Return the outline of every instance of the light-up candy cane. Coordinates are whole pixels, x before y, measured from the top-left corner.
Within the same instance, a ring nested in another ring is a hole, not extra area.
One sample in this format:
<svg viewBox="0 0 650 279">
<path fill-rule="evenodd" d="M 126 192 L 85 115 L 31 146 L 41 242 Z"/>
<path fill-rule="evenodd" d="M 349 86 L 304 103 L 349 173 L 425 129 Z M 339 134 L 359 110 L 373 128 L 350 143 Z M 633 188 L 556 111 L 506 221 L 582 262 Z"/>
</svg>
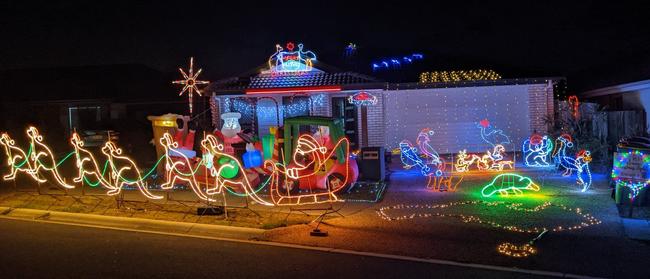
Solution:
<svg viewBox="0 0 650 279">
<path fill-rule="evenodd" d="M 31 173 L 38 175 L 41 169 L 45 170 L 51 173 L 57 184 L 66 189 L 73 189 L 74 186 L 67 184 L 58 172 L 57 165 L 58 165 L 50 148 L 43 143 L 43 138 L 35 127 L 29 127 L 27 130 L 27 134 L 30 139 L 30 147 L 31 153 L 30 158 L 32 162 L 32 168 Z M 49 165 L 42 163 L 46 159 Z"/>
<path fill-rule="evenodd" d="M 107 141 L 101 151 L 102 153 L 107 156 L 110 168 L 111 168 L 111 177 L 114 183 L 108 194 L 111 195 L 115 195 L 119 193 L 123 185 L 136 185 L 136 186 L 144 196 L 150 199 L 162 199 L 163 197 L 152 194 L 147 188 L 140 173 L 140 171 L 134 161 L 127 157 L 122 155 L 122 150 L 116 146 L 112 141 Z M 132 178 L 126 178 L 128 173 Z"/>
<path fill-rule="evenodd" d="M 204 139 L 201 142 L 201 146 L 211 155 L 207 157 L 212 157 L 218 160 L 219 158 L 224 157 L 229 158 L 230 163 L 221 165 L 217 168 L 214 163 L 209 164 L 208 168 L 211 174 L 215 179 L 214 187 L 208 187 L 205 192 L 210 195 L 215 194 L 221 194 L 225 186 L 226 187 L 230 187 L 237 186 L 243 188 L 247 196 L 251 197 L 257 203 L 267 206 L 271 206 L 275 205 L 264 200 L 256 194 L 246 174 L 242 173 L 240 181 L 237 181 L 225 178 L 221 174 L 224 168 L 233 168 L 238 167 L 238 169 L 243 170 L 242 164 L 234 157 L 223 152 L 224 147 L 223 144 L 218 142 L 215 136 L 211 135 L 206 135 Z M 231 162 L 235 162 L 238 166 L 233 166 Z"/>
</svg>

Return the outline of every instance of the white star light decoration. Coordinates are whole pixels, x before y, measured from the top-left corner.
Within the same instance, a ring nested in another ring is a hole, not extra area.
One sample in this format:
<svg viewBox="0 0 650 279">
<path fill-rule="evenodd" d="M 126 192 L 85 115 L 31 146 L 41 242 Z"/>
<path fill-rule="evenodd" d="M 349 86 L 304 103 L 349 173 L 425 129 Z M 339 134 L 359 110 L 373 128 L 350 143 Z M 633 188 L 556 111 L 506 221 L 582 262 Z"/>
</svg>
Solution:
<svg viewBox="0 0 650 279">
<path fill-rule="evenodd" d="M 193 71 L 193 57 L 191 57 L 190 60 L 189 75 L 180 67 L 179 70 L 185 80 L 178 80 L 171 83 L 185 85 L 179 94 L 180 97 L 186 90 L 188 95 L 189 101 L 189 111 L 191 116 L 193 109 L 193 93 L 195 92 L 202 97 L 201 92 L 197 86 L 199 84 L 208 84 L 210 81 L 205 81 L 197 80 L 197 78 L 202 71 L 200 68 L 195 74 Z"/>
</svg>

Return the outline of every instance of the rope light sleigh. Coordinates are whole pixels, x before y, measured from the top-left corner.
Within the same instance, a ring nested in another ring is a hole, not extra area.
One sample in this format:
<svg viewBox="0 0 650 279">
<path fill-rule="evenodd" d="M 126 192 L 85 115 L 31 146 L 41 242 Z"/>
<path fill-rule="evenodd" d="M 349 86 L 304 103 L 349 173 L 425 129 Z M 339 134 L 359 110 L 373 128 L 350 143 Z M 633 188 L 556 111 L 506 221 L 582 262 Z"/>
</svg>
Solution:
<svg viewBox="0 0 650 279">
<path fill-rule="evenodd" d="M 0 143 L 3 147 L 9 172 L 2 177 L 6 181 L 11 181 L 24 174 L 39 183 L 50 182 L 64 190 L 70 190 L 83 183 L 94 187 L 101 186 L 107 196 L 116 196 L 122 193 L 125 186 L 136 187 L 144 197 L 151 200 L 160 200 L 164 197 L 151 191 L 147 182 L 160 163 L 165 164 L 164 182 L 159 185 L 162 190 L 169 192 L 174 190 L 174 186 L 180 183 L 188 186 L 199 200 L 206 202 L 214 202 L 216 195 L 224 195 L 225 191 L 237 196 L 249 198 L 263 206 L 288 206 L 343 201 L 335 194 L 356 179 L 349 170 L 350 159 L 349 142 L 346 138 L 342 138 L 330 149 L 310 135 L 302 135 L 297 139 L 298 144 L 293 152 L 293 164 L 287 164 L 276 158 L 265 160 L 263 169 L 255 170 L 269 177 L 256 185 L 248 177 L 239 159 L 224 152 L 224 144 L 212 134 L 205 135 L 201 142 L 202 152 L 207 155 L 198 160 L 193 160 L 177 150 L 178 144 L 170 134 L 166 133 L 159 140 L 166 151 L 148 171 L 142 171 L 134 160 L 125 155 L 122 149 L 113 142 L 107 141 L 101 149 L 104 161 L 98 160 L 98 156 L 84 147 L 84 142 L 76 132 L 69 140 L 73 150 L 57 161 L 50 147 L 46 145 L 43 137 L 35 127 L 28 127 L 29 146 L 26 153 L 7 133 L 0 134 Z M 292 191 L 293 185 L 305 180 L 313 181 L 315 176 L 327 174 L 337 156 L 335 151 L 343 147 L 345 159 L 342 167 L 345 171 L 339 173 L 335 176 L 327 176 L 323 183 L 325 187 L 317 187 L 317 191 Z M 75 160 L 76 176 L 65 178 L 58 169 L 64 162 L 71 158 Z M 261 197 L 258 193 L 269 185 L 270 200 Z M 223 173 L 239 169 L 241 174 L 234 177 Z M 279 148 L 276 140 L 275 149 Z"/>
</svg>

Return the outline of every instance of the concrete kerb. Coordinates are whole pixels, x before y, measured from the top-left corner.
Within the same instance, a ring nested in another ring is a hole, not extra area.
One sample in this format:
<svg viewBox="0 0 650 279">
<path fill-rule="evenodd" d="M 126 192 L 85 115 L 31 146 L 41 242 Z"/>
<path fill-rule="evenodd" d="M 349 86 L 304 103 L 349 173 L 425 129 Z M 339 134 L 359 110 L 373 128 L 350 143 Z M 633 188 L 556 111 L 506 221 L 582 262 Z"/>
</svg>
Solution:
<svg viewBox="0 0 650 279">
<path fill-rule="evenodd" d="M 32 209 L 0 207 L 0 212 L 8 212 L 2 216 L 10 218 L 34 220 L 44 220 L 62 223 L 108 227 L 148 231 L 159 231 L 179 234 L 202 235 L 215 236 L 239 239 L 258 239 L 262 237 L 265 230 L 261 229 L 241 227 L 219 225 L 179 222 L 129 217 L 108 216 L 91 214 L 51 211 Z"/>
</svg>

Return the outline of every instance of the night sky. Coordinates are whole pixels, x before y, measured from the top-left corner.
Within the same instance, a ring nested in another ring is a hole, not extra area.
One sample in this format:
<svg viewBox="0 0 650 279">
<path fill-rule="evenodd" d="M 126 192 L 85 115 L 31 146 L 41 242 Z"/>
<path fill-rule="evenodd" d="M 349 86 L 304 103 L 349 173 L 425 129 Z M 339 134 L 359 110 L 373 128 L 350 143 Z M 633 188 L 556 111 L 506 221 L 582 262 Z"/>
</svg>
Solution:
<svg viewBox="0 0 650 279">
<path fill-rule="evenodd" d="M 0 2 L 0 70 L 31 68 L 121 64 L 142 64 L 168 73 L 185 64 L 189 56 L 194 56 L 206 77 L 212 80 L 237 75 L 262 64 L 273 51 L 275 43 L 300 42 L 319 55 L 319 61 L 343 67 L 342 49 L 351 41 L 358 45 L 358 62 L 362 72 L 369 69 L 370 59 L 419 52 L 425 54 L 425 60 L 417 67 L 428 70 L 453 70 L 473 68 L 491 68 L 503 73 L 504 77 L 563 76 L 579 79 L 593 71 L 606 72 L 613 67 L 615 72 L 647 66 L 650 41 L 648 8 L 628 4 L 601 4 L 544 1 L 493 4 L 489 1 L 472 1 L 452 4 L 448 1 L 425 5 L 397 1 L 402 5 L 374 4 L 356 4 L 328 1 L 264 1 L 264 5 L 241 1 L 188 4 L 186 0 L 162 4 L 156 1 L 151 4 L 111 1 L 101 4 L 94 1 L 28 4 L 23 1 Z"/>
</svg>

